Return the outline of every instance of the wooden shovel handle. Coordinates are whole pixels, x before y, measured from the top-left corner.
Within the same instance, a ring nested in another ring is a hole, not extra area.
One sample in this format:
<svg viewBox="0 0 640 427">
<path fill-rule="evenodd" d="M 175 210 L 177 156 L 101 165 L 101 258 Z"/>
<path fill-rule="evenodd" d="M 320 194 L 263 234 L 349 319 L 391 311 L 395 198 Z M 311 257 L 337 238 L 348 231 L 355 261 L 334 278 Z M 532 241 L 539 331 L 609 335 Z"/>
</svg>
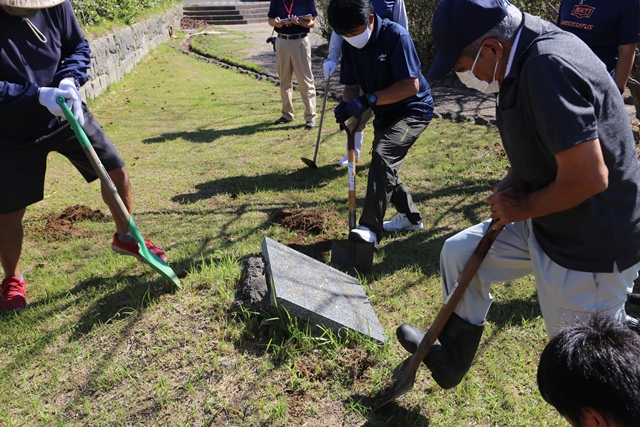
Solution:
<svg viewBox="0 0 640 427">
<path fill-rule="evenodd" d="M 410 370 L 414 376 L 420 364 L 425 358 L 447 322 L 479 268 L 496 238 L 503 229 L 493 230 L 493 226 L 496 221 L 491 221 L 488 229 L 477 245 L 471 256 L 466 263 L 459 277 L 455 288 L 439 311 L 436 317 L 429 328 L 411 359 Z"/>
<path fill-rule="evenodd" d="M 347 150 L 348 160 L 348 201 L 349 223 L 349 231 L 356 228 L 356 201 L 355 178 L 356 171 L 355 162 L 355 144 L 354 135 L 361 122 L 361 117 L 358 117 L 352 131 L 349 129 L 345 122 L 340 123 L 340 128 L 346 131 L 348 140 L 347 143 L 348 152 Z"/>
</svg>

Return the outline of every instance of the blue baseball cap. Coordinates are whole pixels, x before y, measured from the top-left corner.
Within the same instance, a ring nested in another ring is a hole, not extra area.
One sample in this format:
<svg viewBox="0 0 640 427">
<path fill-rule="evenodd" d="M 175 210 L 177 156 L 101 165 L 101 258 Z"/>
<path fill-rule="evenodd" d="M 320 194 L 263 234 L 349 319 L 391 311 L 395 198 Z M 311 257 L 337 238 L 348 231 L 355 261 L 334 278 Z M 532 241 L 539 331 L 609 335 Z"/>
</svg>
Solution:
<svg viewBox="0 0 640 427">
<path fill-rule="evenodd" d="M 463 49 L 498 24 L 507 14 L 507 8 L 510 3 L 506 0 L 443 0 L 437 8 L 433 18 L 432 31 L 436 54 L 434 61 L 430 68 L 427 76 L 430 80 L 441 79 L 451 70 L 461 54 Z"/>
</svg>

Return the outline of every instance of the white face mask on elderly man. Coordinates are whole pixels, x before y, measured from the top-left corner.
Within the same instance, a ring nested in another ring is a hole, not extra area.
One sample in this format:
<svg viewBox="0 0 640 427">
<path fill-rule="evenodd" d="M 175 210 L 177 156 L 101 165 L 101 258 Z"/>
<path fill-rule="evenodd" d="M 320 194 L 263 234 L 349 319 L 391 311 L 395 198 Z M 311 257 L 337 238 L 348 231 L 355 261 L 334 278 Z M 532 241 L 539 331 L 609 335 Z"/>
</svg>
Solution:
<svg viewBox="0 0 640 427">
<path fill-rule="evenodd" d="M 358 49 L 362 49 L 368 42 L 371 35 L 371 31 L 367 25 L 364 32 L 358 35 L 351 37 L 343 37 L 345 41 L 354 47 Z"/>
<path fill-rule="evenodd" d="M 469 71 L 461 72 L 456 72 L 457 75 L 461 82 L 470 88 L 475 89 L 481 92 L 486 94 L 490 94 L 499 92 L 499 83 L 496 79 L 497 68 L 498 66 L 498 60 L 494 69 L 493 79 L 491 83 L 489 83 L 478 78 L 473 74 L 473 70 L 479 57 L 482 47 L 481 47 L 476 56 L 472 66 Z"/>
</svg>

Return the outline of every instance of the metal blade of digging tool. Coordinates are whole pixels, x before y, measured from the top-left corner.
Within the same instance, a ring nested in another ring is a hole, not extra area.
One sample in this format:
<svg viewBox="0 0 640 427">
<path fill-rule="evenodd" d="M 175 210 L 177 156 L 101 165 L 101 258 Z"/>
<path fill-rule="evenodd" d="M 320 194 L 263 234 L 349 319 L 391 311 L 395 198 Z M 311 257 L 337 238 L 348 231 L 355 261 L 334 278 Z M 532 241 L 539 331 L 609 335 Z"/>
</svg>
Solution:
<svg viewBox="0 0 640 427">
<path fill-rule="evenodd" d="M 112 200 L 121 219 L 128 224 L 128 230 L 138 244 L 139 248 L 140 259 L 151 267 L 160 274 L 174 283 L 178 288 L 182 288 L 180 281 L 175 273 L 168 264 L 156 255 L 149 251 L 132 217 L 126 208 L 113 182 L 102 164 L 84 131 L 66 103 L 64 97 L 59 97 L 55 100 L 60 106 L 64 114 L 90 161 L 95 172 L 108 190 L 109 195 Z"/>
<path fill-rule="evenodd" d="M 381 402 L 374 408 L 377 409 L 396 399 L 412 389 L 415 382 L 417 369 L 425 358 L 447 322 L 483 261 L 491 246 L 502 229 L 492 230 L 495 221 L 491 221 L 488 229 L 477 245 L 471 256 L 467 261 L 454 287 L 453 291 L 448 297 L 420 343 L 415 353 L 406 359 L 393 370 L 392 377 L 394 381 L 393 387 L 389 390 L 382 392 Z"/>
</svg>

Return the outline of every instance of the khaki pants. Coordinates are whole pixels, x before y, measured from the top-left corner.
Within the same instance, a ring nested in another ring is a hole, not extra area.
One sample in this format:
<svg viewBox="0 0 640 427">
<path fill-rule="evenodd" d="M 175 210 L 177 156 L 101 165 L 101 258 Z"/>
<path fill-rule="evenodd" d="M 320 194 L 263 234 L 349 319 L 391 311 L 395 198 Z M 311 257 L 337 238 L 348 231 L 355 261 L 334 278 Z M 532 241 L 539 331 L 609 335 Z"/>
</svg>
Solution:
<svg viewBox="0 0 640 427">
<path fill-rule="evenodd" d="M 280 82 L 280 87 L 282 103 L 282 116 L 293 121 L 294 113 L 292 102 L 293 74 L 295 73 L 303 104 L 305 108 L 304 115 L 305 121 L 308 122 L 316 119 L 316 94 L 311 66 L 311 52 L 309 36 L 300 39 L 288 40 L 278 37 L 276 43 L 276 53 L 277 65 Z"/>
</svg>

